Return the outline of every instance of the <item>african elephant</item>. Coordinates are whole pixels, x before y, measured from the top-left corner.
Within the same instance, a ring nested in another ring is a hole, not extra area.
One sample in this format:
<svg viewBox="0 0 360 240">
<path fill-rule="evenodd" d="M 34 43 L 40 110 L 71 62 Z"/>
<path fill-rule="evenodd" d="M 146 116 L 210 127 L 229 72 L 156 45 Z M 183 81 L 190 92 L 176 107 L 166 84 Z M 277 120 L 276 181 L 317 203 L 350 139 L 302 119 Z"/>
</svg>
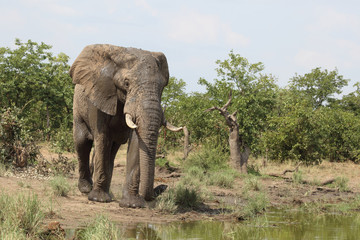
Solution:
<svg viewBox="0 0 360 240">
<path fill-rule="evenodd" d="M 160 103 L 163 89 L 168 83 L 169 76 L 167 60 L 164 54 L 159 52 L 152 52 L 134 48 L 127 48 L 110 45 L 95 44 L 85 47 L 71 66 L 70 75 L 75 83 L 73 110 L 73 132 L 76 152 L 79 163 L 79 176 L 78 187 L 81 193 L 88 193 L 88 199 L 93 201 L 108 202 L 112 200 L 109 192 L 113 169 L 115 156 L 121 144 L 128 143 L 126 174 L 126 180 L 120 205 L 124 207 L 143 207 L 146 201 L 154 199 L 154 176 L 156 148 L 159 129 L 162 125 L 166 125 L 173 130 L 179 130 L 166 122 Z M 92 146 L 94 144 L 94 182 L 92 178 L 92 173 L 89 166 L 89 159 Z"/>
</svg>

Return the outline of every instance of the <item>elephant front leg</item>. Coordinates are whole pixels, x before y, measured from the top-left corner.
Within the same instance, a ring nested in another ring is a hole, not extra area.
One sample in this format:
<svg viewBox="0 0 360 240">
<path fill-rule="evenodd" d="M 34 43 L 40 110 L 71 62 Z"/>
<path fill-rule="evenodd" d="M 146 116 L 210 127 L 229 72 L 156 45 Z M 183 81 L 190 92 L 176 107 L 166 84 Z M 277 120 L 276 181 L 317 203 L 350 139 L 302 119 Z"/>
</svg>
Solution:
<svg viewBox="0 0 360 240">
<path fill-rule="evenodd" d="M 79 124 L 74 124 L 74 138 L 75 148 L 79 164 L 79 176 L 78 187 L 81 193 L 89 193 L 92 189 L 92 183 L 93 185 L 91 174 L 89 167 L 89 155 L 91 151 L 92 145 L 93 142 L 86 137 L 87 132 L 87 128 L 83 125 Z"/>
<path fill-rule="evenodd" d="M 94 182 L 92 191 L 88 195 L 88 199 L 92 201 L 104 202 L 108 202 L 112 201 L 112 199 L 109 192 L 112 173 L 113 167 L 112 169 L 113 163 L 111 157 L 111 143 L 108 137 L 100 136 L 95 141 L 94 167 Z"/>
<path fill-rule="evenodd" d="M 139 194 L 140 173 L 139 156 L 139 143 L 137 135 L 133 129 L 129 139 L 128 146 L 127 156 L 126 171 L 126 177 L 125 184 L 123 189 L 122 198 L 118 204 L 122 207 L 132 207 L 136 208 L 145 206 L 145 201 Z"/>
</svg>

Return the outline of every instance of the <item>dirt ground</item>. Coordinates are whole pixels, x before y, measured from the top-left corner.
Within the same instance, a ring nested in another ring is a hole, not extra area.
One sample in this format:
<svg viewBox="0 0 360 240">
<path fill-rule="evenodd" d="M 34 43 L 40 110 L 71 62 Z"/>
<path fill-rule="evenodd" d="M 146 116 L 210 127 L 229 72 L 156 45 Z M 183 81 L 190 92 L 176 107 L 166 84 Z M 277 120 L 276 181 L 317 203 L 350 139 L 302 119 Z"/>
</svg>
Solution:
<svg viewBox="0 0 360 240">
<path fill-rule="evenodd" d="M 52 213 L 47 216 L 47 221 L 58 221 L 63 228 L 74 228 L 84 225 L 93 219 L 96 215 L 103 214 L 113 221 L 119 223 L 133 224 L 150 222 L 155 223 L 164 223 L 178 221 L 209 220 L 236 220 L 223 211 L 224 204 L 230 205 L 240 201 L 245 178 L 237 178 L 232 189 L 223 189 L 211 186 L 207 190 L 214 196 L 213 200 L 205 202 L 204 206 L 197 211 L 192 211 L 174 214 L 165 214 L 154 209 L 155 202 L 150 203 L 148 207 L 143 209 L 129 209 L 119 207 L 117 200 L 110 203 L 100 203 L 88 201 L 87 196 L 80 193 L 76 187 L 78 178 L 77 169 L 67 178 L 72 187 L 70 194 L 66 197 L 55 197 L 49 194 L 48 178 L 31 177 L 19 174 L 8 176 L 0 177 L 0 191 L 12 194 L 21 192 L 26 193 L 36 193 L 42 201 L 47 212 Z M 275 207 L 300 205 L 304 203 L 319 201 L 330 203 L 335 203 L 352 199 L 360 193 L 360 165 L 352 163 L 333 163 L 325 162 L 320 165 L 311 167 L 299 166 L 304 180 L 321 182 L 338 177 L 345 177 L 349 179 L 348 185 L 349 191 L 341 192 L 336 189 L 325 186 L 317 186 L 309 184 L 295 184 L 290 180 L 277 177 L 263 177 L 259 178 L 262 190 L 266 192 L 271 205 Z M 116 158 L 111 190 L 115 199 L 119 199 L 125 174 L 126 147 L 122 147 Z M 262 161 L 250 159 L 250 164 L 260 166 L 259 170 L 262 175 L 272 174 L 291 178 L 292 173 L 281 174 L 287 169 L 295 169 L 295 164 L 281 164 L 267 163 L 264 168 Z M 166 172 L 157 170 L 155 176 L 155 185 L 166 184 L 170 188 L 174 186 L 179 179 Z M 49 151 L 47 147 L 42 147 L 41 152 L 44 158 L 48 159 L 57 158 L 57 154 Z M 70 159 L 75 159 L 75 154 L 64 154 Z"/>
</svg>

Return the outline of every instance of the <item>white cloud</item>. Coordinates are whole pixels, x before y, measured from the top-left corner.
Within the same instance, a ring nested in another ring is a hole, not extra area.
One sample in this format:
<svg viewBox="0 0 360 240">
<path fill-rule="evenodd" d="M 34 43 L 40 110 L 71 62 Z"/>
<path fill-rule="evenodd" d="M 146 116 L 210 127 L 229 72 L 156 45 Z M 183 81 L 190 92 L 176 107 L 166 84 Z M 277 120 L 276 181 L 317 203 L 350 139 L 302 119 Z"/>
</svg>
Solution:
<svg viewBox="0 0 360 240">
<path fill-rule="evenodd" d="M 168 36 L 173 39 L 183 42 L 188 43 L 197 43 L 218 44 L 220 43 L 229 45 L 231 47 L 248 45 L 250 42 L 250 40 L 244 36 L 238 33 L 233 31 L 230 26 L 222 22 L 217 16 L 211 15 L 206 15 L 193 11 L 182 11 L 181 13 L 171 17 L 169 23 L 169 31 Z"/>
<path fill-rule="evenodd" d="M 158 14 L 158 11 L 154 8 L 150 6 L 150 4 L 146 1 L 148 0 L 135 0 L 135 4 L 140 7 L 147 11 L 150 15 L 155 16 L 159 15 Z"/>
<path fill-rule="evenodd" d="M 350 14 L 344 13 L 332 8 L 327 8 L 323 9 L 318 9 L 318 13 L 316 17 L 315 23 L 308 28 L 315 32 L 321 32 L 328 31 L 326 32 L 341 31 L 349 31 L 360 35 L 360 19 L 359 15 Z"/>
<path fill-rule="evenodd" d="M 20 27 L 24 25 L 25 24 L 25 20 L 21 14 L 21 13 L 16 10 L 4 9 L 2 9 L 2 13 L 0 16 L 0 25 L 3 30 L 6 29 L 12 29 L 12 30 Z"/>
<path fill-rule="evenodd" d="M 294 58 L 296 64 L 309 69 L 319 67 L 323 67 L 329 69 L 334 69 L 336 66 L 336 62 L 334 58 L 328 53 L 322 53 L 318 51 L 308 50 L 300 50 L 296 55 Z"/>
<path fill-rule="evenodd" d="M 63 16 L 74 16 L 79 15 L 79 12 L 73 8 L 64 5 L 64 1 L 54 0 L 23 0 L 23 3 L 27 5 L 32 8 L 39 8 L 44 10 L 44 11 Z"/>
</svg>

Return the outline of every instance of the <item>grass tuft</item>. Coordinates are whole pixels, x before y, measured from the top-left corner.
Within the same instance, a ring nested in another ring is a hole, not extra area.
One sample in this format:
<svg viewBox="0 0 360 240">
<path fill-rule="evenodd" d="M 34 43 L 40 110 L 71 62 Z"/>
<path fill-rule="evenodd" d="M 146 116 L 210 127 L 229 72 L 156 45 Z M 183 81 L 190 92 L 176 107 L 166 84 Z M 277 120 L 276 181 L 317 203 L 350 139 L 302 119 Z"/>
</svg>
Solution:
<svg viewBox="0 0 360 240">
<path fill-rule="evenodd" d="M 247 198 L 247 202 L 245 206 L 243 206 L 239 205 L 235 207 L 234 213 L 236 217 L 240 220 L 246 220 L 252 218 L 265 211 L 269 203 L 268 199 L 265 193 L 257 193 L 253 194 Z"/>
<path fill-rule="evenodd" d="M 258 177 L 249 176 L 249 177 L 245 179 L 243 190 L 243 192 L 252 191 L 260 191 L 262 188 L 261 183 L 259 181 Z"/>
<path fill-rule="evenodd" d="M 96 219 L 89 224 L 84 228 L 77 231 L 75 239 L 82 240 L 93 240 L 112 239 L 121 239 L 122 235 L 122 234 L 119 228 L 106 217 L 102 215 L 96 217 Z"/>
<path fill-rule="evenodd" d="M 294 172 L 294 173 L 292 177 L 294 183 L 298 183 L 298 184 L 302 183 L 304 179 L 303 180 L 303 175 L 302 171 L 298 171 Z"/>
<path fill-rule="evenodd" d="M 349 180 L 348 178 L 344 177 L 337 177 L 335 180 L 334 185 L 337 189 L 338 188 L 340 192 L 345 192 L 349 190 L 348 184 Z"/>
<path fill-rule="evenodd" d="M 226 171 L 225 170 L 217 172 L 212 172 L 208 177 L 208 182 L 210 185 L 214 185 L 225 188 L 233 188 L 234 183 L 235 179 L 235 175 L 230 171 Z"/>
<path fill-rule="evenodd" d="M 58 175 L 60 176 L 56 176 L 50 180 L 49 184 L 51 189 L 52 194 L 56 196 L 67 196 L 71 189 L 70 184 L 69 184 L 64 176 Z"/>
<path fill-rule="evenodd" d="M 40 203 L 36 195 L 30 195 L 26 196 L 21 194 L 15 196 L 11 196 L 1 192 L 0 199 L 0 239 L 29 239 L 35 238 L 40 231 L 40 224 L 44 217 L 44 215 L 40 207 Z"/>
<path fill-rule="evenodd" d="M 156 209 L 157 209 L 162 212 L 173 213 L 174 213 L 177 211 L 177 207 L 175 199 L 175 191 L 172 189 L 168 189 L 170 190 L 166 191 L 157 198 Z"/>
</svg>

